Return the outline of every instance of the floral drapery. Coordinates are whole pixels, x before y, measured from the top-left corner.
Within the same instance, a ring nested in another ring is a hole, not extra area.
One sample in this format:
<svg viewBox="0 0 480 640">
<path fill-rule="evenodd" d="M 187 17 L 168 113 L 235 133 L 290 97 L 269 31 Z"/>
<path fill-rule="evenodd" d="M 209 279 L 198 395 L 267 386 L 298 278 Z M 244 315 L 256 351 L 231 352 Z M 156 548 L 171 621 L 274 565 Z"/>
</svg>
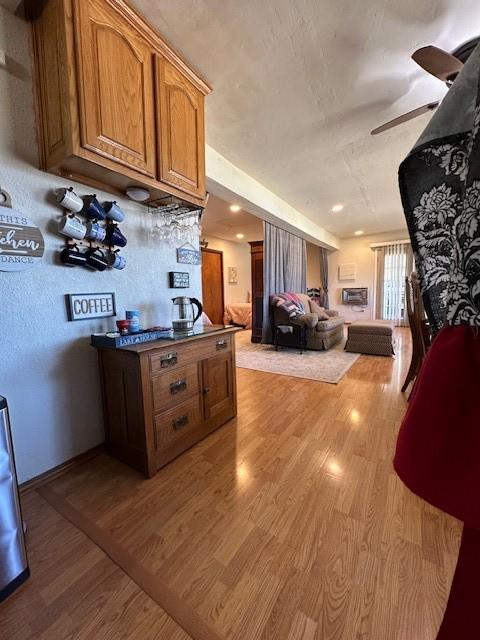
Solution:
<svg viewBox="0 0 480 640">
<path fill-rule="evenodd" d="M 480 569 L 480 504 L 477 495 L 480 484 L 480 309 L 480 47 L 477 46 L 416 146 L 400 167 L 400 189 L 427 314 L 437 335 L 428 351 L 410 398 L 409 407 L 400 428 L 394 462 L 395 469 L 407 486 L 419 496 L 465 523 L 460 553 L 447 607 L 437 640 L 457 640 L 461 638 L 480 638 L 480 618 L 478 614 L 478 573 Z"/>
<path fill-rule="evenodd" d="M 452 135 L 448 142 L 433 144 L 429 143 L 413 152 L 402 166 L 400 177 L 401 190 L 426 309 L 434 329 L 438 330 L 448 324 L 480 325 L 480 156 L 478 152 L 480 125 L 480 104 L 476 105 L 473 117 L 472 129 L 466 134 Z M 414 173 L 416 178 L 413 190 L 411 177 Z"/>
</svg>

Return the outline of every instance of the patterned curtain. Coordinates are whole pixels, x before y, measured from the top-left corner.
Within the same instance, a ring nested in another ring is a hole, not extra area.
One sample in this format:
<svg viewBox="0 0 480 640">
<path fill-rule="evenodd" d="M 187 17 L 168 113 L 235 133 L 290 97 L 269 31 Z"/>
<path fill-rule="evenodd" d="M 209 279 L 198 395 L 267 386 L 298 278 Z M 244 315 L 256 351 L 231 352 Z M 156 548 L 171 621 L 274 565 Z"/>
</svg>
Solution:
<svg viewBox="0 0 480 640">
<path fill-rule="evenodd" d="M 320 272 L 321 294 L 321 304 L 325 309 L 329 309 L 328 282 L 328 251 L 321 247 L 319 248 L 320 254 Z"/>
<path fill-rule="evenodd" d="M 284 292 L 306 293 L 306 241 L 267 222 L 264 222 L 264 301 L 263 332 L 262 343 L 271 343 L 273 339 L 270 318 L 269 298 L 272 294 Z"/>
</svg>

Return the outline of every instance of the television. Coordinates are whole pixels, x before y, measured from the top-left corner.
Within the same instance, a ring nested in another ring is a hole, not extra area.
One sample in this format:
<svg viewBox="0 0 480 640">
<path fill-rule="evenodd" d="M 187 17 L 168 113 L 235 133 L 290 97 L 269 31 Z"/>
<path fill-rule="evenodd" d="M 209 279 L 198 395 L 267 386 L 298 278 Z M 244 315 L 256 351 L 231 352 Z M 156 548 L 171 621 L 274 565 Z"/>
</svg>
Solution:
<svg viewBox="0 0 480 640">
<path fill-rule="evenodd" d="M 342 288 L 342 304 L 347 305 L 368 306 L 368 288 L 364 288 Z"/>
</svg>

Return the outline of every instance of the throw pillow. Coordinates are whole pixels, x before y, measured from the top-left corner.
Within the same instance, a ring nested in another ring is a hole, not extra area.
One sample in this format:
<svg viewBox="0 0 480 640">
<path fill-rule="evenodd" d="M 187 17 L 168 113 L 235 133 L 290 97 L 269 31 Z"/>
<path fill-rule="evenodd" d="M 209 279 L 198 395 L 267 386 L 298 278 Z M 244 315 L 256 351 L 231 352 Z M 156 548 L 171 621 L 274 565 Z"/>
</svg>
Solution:
<svg viewBox="0 0 480 640">
<path fill-rule="evenodd" d="M 318 319 L 321 320 L 328 320 L 329 316 L 326 312 L 324 308 L 318 305 L 317 303 L 310 299 L 309 304 L 311 313 L 314 313 L 318 315 Z"/>
</svg>

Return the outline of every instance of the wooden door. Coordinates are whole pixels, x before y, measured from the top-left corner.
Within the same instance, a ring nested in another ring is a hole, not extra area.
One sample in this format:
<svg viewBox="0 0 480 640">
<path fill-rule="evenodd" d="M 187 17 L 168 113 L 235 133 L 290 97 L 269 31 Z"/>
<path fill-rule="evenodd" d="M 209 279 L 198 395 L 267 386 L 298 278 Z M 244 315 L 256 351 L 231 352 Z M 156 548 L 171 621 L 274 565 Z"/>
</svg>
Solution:
<svg viewBox="0 0 480 640">
<path fill-rule="evenodd" d="M 205 197 L 205 143 L 204 120 L 204 96 L 181 72 L 162 56 L 157 55 L 155 59 L 156 63 L 156 80 L 157 102 L 161 107 L 157 111 L 157 127 L 160 137 L 158 149 L 159 179 L 163 182 L 196 196 Z"/>
<path fill-rule="evenodd" d="M 263 327 L 264 282 L 263 263 L 263 241 L 250 242 L 251 248 L 251 266 L 252 288 L 252 336 L 251 340 L 256 343 L 261 342 Z"/>
<path fill-rule="evenodd" d="M 204 416 L 206 420 L 213 418 L 224 412 L 229 413 L 234 410 L 234 395 L 233 372 L 232 357 L 231 353 L 226 353 L 202 361 L 202 371 L 204 402 Z"/>
<path fill-rule="evenodd" d="M 204 311 L 207 315 L 213 324 L 223 324 L 224 306 L 224 289 L 223 266 L 223 252 L 209 249 L 202 249 L 202 302 Z"/>
<path fill-rule="evenodd" d="M 81 146 L 149 177 L 156 178 L 156 156 L 153 63 L 153 49 L 129 21 L 118 13 L 105 0 L 82 0 L 75 3 L 76 49 L 79 70 L 80 116 Z"/>
</svg>

